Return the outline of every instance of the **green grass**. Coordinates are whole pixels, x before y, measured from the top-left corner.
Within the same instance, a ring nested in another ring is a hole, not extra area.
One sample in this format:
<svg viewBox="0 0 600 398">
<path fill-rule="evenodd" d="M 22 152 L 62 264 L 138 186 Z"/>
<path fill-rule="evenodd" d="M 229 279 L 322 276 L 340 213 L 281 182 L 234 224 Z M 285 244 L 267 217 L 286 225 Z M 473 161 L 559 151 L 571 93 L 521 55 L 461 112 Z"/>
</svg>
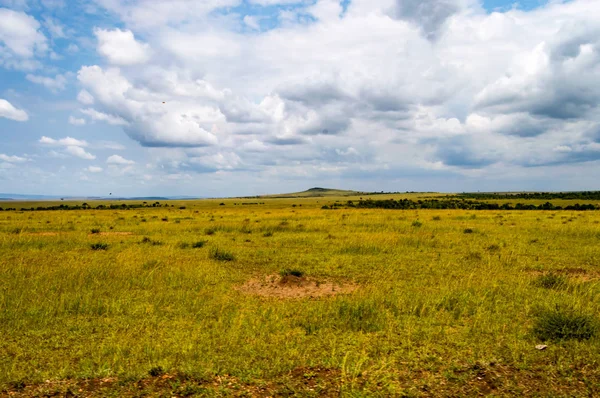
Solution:
<svg viewBox="0 0 600 398">
<path fill-rule="evenodd" d="M 350 198 L 261 199 L 259 205 L 239 205 L 259 200 L 234 199 L 168 202 L 175 207 L 122 210 L 1 211 L 0 219 L 0 391 L 18 391 L 25 396 L 80 394 L 84 396 L 181 396 L 188 394 L 219 396 L 251 395 L 260 390 L 271 396 L 474 396 L 600 396 L 600 341 L 596 329 L 600 310 L 600 212 L 413 210 L 349 209 L 321 210 L 321 206 Z M 318 282 L 355 283 L 360 287 L 352 293 L 321 298 L 280 299 L 255 296 L 237 288 L 249 280 L 283 272 L 299 272 Z M 93 244 L 108 245 L 108 250 L 90 250 Z M 104 225 L 101 236 L 90 231 Z M 546 340 L 547 350 L 534 349 Z"/>
</svg>

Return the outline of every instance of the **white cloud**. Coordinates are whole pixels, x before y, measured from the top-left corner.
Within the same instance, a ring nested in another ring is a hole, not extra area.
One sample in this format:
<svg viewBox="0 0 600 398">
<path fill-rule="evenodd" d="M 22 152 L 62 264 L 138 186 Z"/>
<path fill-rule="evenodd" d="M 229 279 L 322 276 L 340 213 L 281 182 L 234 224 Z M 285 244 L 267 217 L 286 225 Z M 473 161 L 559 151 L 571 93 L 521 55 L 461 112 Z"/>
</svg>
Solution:
<svg viewBox="0 0 600 398">
<path fill-rule="evenodd" d="M 0 8 L 0 65 L 10 68 L 30 70 L 39 66 L 38 62 L 33 59 L 37 55 L 45 55 L 48 49 L 47 40 L 45 36 L 39 31 L 40 25 L 36 19 L 23 12 Z"/>
<path fill-rule="evenodd" d="M 46 136 L 42 136 L 38 142 L 45 145 L 54 146 L 68 146 L 87 147 L 88 143 L 83 140 L 79 140 L 71 137 L 67 137 L 57 140 Z"/>
<path fill-rule="evenodd" d="M 113 155 L 109 157 L 108 157 L 106 162 L 109 164 L 116 165 L 130 165 L 135 164 L 135 162 L 131 160 L 126 159 L 119 155 Z"/>
<path fill-rule="evenodd" d="M 29 160 L 28 159 L 24 157 L 20 157 L 15 155 L 10 156 L 5 154 L 0 154 L 0 160 L 10 163 L 21 163 L 26 162 Z"/>
<path fill-rule="evenodd" d="M 79 52 L 79 46 L 73 43 L 71 43 L 66 49 L 67 53 L 71 54 L 75 54 L 75 53 Z"/>
<path fill-rule="evenodd" d="M 81 126 L 86 124 L 86 123 L 85 119 L 81 118 L 76 118 L 72 116 L 69 116 L 68 123 L 77 126 Z"/>
<path fill-rule="evenodd" d="M 338 0 L 299 1 L 292 11 L 280 13 L 280 26 L 273 27 L 273 22 L 259 24 L 261 16 L 211 12 L 236 2 L 213 0 L 206 2 L 100 0 L 101 5 L 120 16 L 126 28 L 119 30 L 97 30 L 99 52 L 105 56 L 109 65 L 82 66 L 77 76 L 83 90 L 78 97 L 90 119 L 123 126 L 123 132 L 146 148 L 159 148 L 165 154 L 156 155 L 156 169 L 182 176 L 190 172 L 249 173 L 286 178 L 286 173 L 304 178 L 330 176 L 364 179 L 369 173 L 395 180 L 408 173 L 432 174 L 451 173 L 469 176 L 506 171 L 514 174 L 519 167 L 588 162 L 600 159 L 600 68 L 600 31 L 594 17 L 600 12 L 600 3 L 593 0 L 552 2 L 535 10 L 486 14 L 476 0 L 352 0 L 344 13 Z M 290 3 L 284 0 L 256 0 L 260 5 Z M 114 67 L 130 65 L 144 61 L 144 68 Z M 142 37 L 149 45 L 135 40 Z M 122 55 L 122 48 L 133 48 Z"/>
<path fill-rule="evenodd" d="M 84 169 L 84 171 L 87 171 L 93 173 L 99 173 L 103 171 L 103 168 L 95 166 L 90 166 Z"/>
<path fill-rule="evenodd" d="M 78 146 L 68 146 L 65 148 L 65 152 L 73 156 L 78 157 L 82 159 L 89 160 L 93 160 L 97 157 L 85 151 L 82 147 Z"/>
<path fill-rule="evenodd" d="M 60 74 L 57 75 L 53 78 L 49 77 L 30 74 L 26 74 L 26 79 L 34 83 L 42 85 L 52 91 L 55 92 L 61 91 L 65 89 L 67 84 L 67 80 L 65 76 Z"/>
<path fill-rule="evenodd" d="M 256 30 L 260 30 L 260 21 L 257 17 L 248 15 L 244 16 L 243 21 L 249 28 Z"/>
<path fill-rule="evenodd" d="M 78 101 L 85 105 L 90 105 L 94 103 L 94 99 L 92 95 L 87 91 L 85 90 L 81 90 L 78 95 L 77 98 Z"/>
<path fill-rule="evenodd" d="M 129 123 L 121 117 L 100 112 L 94 109 L 89 108 L 85 109 L 79 110 L 84 114 L 88 116 L 93 120 L 98 121 L 104 121 L 112 125 L 126 125 Z"/>
<path fill-rule="evenodd" d="M 59 22 L 54 19 L 49 17 L 45 17 L 44 20 L 44 25 L 50 34 L 51 37 L 55 39 L 66 38 L 67 36 L 65 32 L 64 31 L 64 27 Z"/>
<path fill-rule="evenodd" d="M 27 121 L 29 117 L 27 113 L 23 110 L 14 107 L 11 103 L 4 99 L 0 99 L 0 116 L 5 118 L 17 121 Z"/>
<path fill-rule="evenodd" d="M 134 2 L 126 0 L 97 0 L 97 2 L 108 10 L 117 14 L 126 22 L 134 27 L 141 28 L 150 29 L 170 24 L 175 25 L 181 22 L 194 22 L 202 21 L 210 13 L 218 8 L 233 7 L 240 4 L 240 0 L 204 0 L 200 1 L 194 0 L 141 0 Z"/>
<path fill-rule="evenodd" d="M 146 62 L 150 57 L 150 46 L 144 43 L 138 42 L 131 31 L 127 30 L 123 31 L 119 29 L 111 30 L 95 29 L 94 32 L 98 40 L 98 44 L 97 49 L 98 53 L 105 57 L 111 64 L 118 65 L 133 65 Z"/>
</svg>

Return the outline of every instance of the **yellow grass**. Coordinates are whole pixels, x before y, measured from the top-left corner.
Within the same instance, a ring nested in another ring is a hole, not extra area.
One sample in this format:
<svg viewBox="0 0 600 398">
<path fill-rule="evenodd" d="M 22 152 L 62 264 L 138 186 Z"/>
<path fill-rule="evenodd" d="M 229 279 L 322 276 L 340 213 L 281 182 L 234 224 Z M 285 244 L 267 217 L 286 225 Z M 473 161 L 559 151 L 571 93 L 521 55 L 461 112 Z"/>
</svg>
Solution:
<svg viewBox="0 0 600 398">
<path fill-rule="evenodd" d="M 534 349 L 541 341 L 532 331 L 538 311 L 560 307 L 595 317 L 599 311 L 600 212 L 415 210 L 409 211 L 351 209 L 321 210 L 321 206 L 349 197 L 330 198 L 242 199 L 168 202 L 175 207 L 116 210 L 0 212 L 0 390 L 26 395 L 68 391 L 84 396 L 132 396 L 144 391 L 151 395 L 247 395 L 458 396 L 492 393 L 498 395 L 587 396 L 600 394 L 600 342 L 596 336 L 588 340 L 549 341 L 544 351 Z M 287 269 L 297 269 L 322 283 L 359 285 L 348 294 L 288 299 L 264 297 L 239 288 L 247 282 Z M 541 274 L 563 275 L 568 284 L 562 289 L 547 289 L 536 283 Z M 234 261 L 220 261 L 215 249 L 231 254 Z M 83 386 L 84 380 L 106 380 L 92 388 Z M 91 250 L 94 243 L 108 244 L 107 250 Z M 206 241 L 203 247 L 192 247 L 198 241 Z M 32 207 L 11 202 L 10 207 Z"/>
</svg>

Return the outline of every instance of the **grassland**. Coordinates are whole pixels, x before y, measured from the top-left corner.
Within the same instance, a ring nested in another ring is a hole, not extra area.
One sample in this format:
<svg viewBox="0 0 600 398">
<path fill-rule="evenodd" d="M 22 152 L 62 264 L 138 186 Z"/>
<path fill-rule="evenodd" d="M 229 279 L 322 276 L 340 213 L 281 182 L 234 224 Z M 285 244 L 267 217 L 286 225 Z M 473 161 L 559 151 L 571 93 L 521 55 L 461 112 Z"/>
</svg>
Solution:
<svg viewBox="0 0 600 398">
<path fill-rule="evenodd" d="M 489 394 L 497 396 L 600 396 L 600 338 L 597 327 L 600 304 L 600 212 L 339 209 L 322 211 L 321 206 L 350 197 L 329 198 L 237 199 L 169 202 L 170 207 L 124 210 L 0 211 L 0 395 L 13 396 L 466 396 Z M 316 287 L 331 286 L 332 294 L 305 296 L 259 294 L 260 282 L 292 273 L 298 273 Z M 14 208 L 27 207 L 31 204 L 11 203 Z"/>
</svg>

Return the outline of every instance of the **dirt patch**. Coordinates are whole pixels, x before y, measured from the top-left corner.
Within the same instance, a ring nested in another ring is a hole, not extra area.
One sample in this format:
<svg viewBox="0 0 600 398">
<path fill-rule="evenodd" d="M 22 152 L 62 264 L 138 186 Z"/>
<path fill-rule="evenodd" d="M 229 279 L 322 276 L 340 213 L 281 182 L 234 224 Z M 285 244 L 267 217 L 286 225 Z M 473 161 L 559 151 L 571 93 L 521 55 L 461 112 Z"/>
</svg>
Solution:
<svg viewBox="0 0 600 398">
<path fill-rule="evenodd" d="M 133 233 L 131 232 L 102 232 L 93 234 L 91 233 L 87 235 L 89 236 L 126 236 L 133 235 Z"/>
<path fill-rule="evenodd" d="M 252 397 L 263 398 L 281 396 L 340 397 L 340 371 L 316 367 L 308 367 L 295 369 L 288 373 L 279 375 L 275 380 L 263 380 L 243 381 L 236 377 L 227 374 L 205 378 L 198 378 L 190 377 L 184 374 L 165 374 L 153 377 L 149 376 L 143 378 L 123 380 L 114 377 L 79 380 L 48 380 L 43 383 L 33 384 L 28 384 L 21 382 L 14 383 L 5 391 L 0 390 L 0 397 L 84 397 L 94 398 L 98 397 L 117 396 L 127 398 L 146 396 L 168 396 L 173 397 L 206 396 Z"/>
<path fill-rule="evenodd" d="M 357 289 L 358 285 L 348 282 L 342 283 L 329 281 L 325 279 L 308 277 L 304 276 L 300 277 L 291 275 L 282 276 L 278 275 L 270 275 L 265 277 L 252 279 L 236 289 L 242 292 L 265 297 L 271 297 L 283 299 L 312 298 L 331 296 L 339 294 L 350 293 Z"/>
</svg>

